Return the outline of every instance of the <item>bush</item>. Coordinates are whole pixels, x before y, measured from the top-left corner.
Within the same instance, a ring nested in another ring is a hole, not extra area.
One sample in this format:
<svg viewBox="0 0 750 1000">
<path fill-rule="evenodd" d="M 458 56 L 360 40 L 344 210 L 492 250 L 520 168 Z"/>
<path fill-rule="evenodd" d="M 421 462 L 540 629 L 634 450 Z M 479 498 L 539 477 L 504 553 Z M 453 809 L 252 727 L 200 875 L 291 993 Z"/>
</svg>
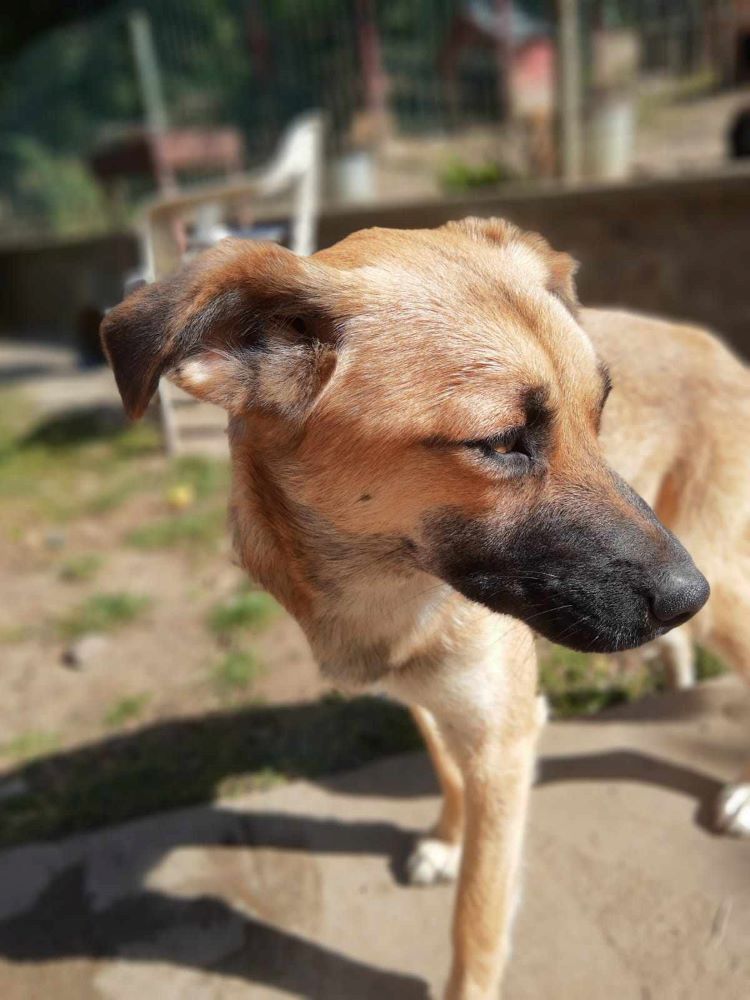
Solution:
<svg viewBox="0 0 750 1000">
<path fill-rule="evenodd" d="M 495 186 L 519 180 L 518 174 L 511 168 L 504 164 L 490 161 L 477 165 L 469 164 L 459 159 L 453 159 L 444 165 L 439 174 L 439 180 L 442 187 L 446 190 L 453 193 L 461 193 L 475 189 Z"/>
<path fill-rule="evenodd" d="M 56 154 L 31 138 L 17 136 L 5 149 L 5 173 L 11 175 L 10 189 L 14 215 L 33 220 L 56 234 L 65 235 L 100 231 L 108 225 L 108 208 L 101 188 L 82 161 L 74 157 Z"/>
</svg>

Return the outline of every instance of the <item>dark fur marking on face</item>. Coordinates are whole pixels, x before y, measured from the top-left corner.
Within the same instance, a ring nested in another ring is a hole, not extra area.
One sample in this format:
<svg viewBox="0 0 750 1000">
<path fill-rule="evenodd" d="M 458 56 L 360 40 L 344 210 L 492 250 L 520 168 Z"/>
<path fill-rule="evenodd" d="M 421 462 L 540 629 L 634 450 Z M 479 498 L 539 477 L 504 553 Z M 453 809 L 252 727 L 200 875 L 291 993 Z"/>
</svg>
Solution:
<svg viewBox="0 0 750 1000">
<path fill-rule="evenodd" d="M 312 266 L 281 247 L 227 239 L 197 257 L 178 272 L 141 289 L 107 313 L 101 327 L 102 343 L 113 370 L 128 415 L 136 419 L 143 414 L 158 386 L 160 376 L 176 377 L 187 391 L 236 413 L 252 405 L 263 406 L 265 396 L 270 407 L 297 421 L 305 413 L 334 370 L 339 333 L 324 307 L 320 272 L 314 290 L 305 273 Z M 200 365 L 211 365 L 209 372 L 200 372 Z"/>
<path fill-rule="evenodd" d="M 613 504 L 602 494 L 580 488 L 561 500 L 541 503 L 513 522 L 470 519 L 457 509 L 436 512 L 424 522 L 428 558 L 433 561 L 432 570 L 465 596 L 498 612 L 517 617 L 549 639 L 583 651 L 611 652 L 637 646 L 667 631 L 651 612 L 653 599 L 666 575 L 676 567 L 701 585 L 702 578 L 679 542 L 660 524 L 646 503 L 615 476 L 613 486 L 627 504 Z"/>
<path fill-rule="evenodd" d="M 548 442 L 549 431 L 554 421 L 554 414 L 549 404 L 549 392 L 545 386 L 531 386 L 519 389 L 518 398 L 524 414 L 524 423 L 512 428 L 502 427 L 502 422 L 498 422 L 498 426 L 487 429 L 487 440 L 505 432 L 530 432 L 533 436 L 535 444 L 538 450 L 542 449 Z M 482 438 L 461 439 L 457 440 L 443 435 L 432 435 L 421 442 L 427 448 L 441 449 L 481 443 Z"/>
<path fill-rule="evenodd" d="M 550 428 L 554 420 L 554 413 L 549 402 L 549 390 L 543 386 L 536 386 L 522 390 L 523 406 L 526 417 L 526 428 L 538 435 L 547 432 Z"/>
</svg>

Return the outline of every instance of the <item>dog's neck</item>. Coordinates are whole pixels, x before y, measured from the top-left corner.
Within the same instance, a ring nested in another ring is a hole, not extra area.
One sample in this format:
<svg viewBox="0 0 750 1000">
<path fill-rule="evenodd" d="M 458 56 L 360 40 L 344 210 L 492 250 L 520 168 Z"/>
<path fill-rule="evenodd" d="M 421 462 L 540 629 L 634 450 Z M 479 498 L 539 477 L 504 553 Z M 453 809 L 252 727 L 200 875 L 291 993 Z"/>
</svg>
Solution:
<svg viewBox="0 0 750 1000">
<path fill-rule="evenodd" d="M 381 681 L 387 674 L 426 656 L 440 641 L 458 608 L 468 603 L 447 584 L 417 567 L 404 540 L 386 536 L 353 537 L 344 535 L 310 511 L 301 509 L 282 489 L 269 467 L 247 454 L 235 454 L 231 508 L 235 548 L 240 561 L 251 577 L 272 593 L 301 624 L 324 674 L 341 687 L 359 687 Z"/>
<path fill-rule="evenodd" d="M 359 687 L 381 681 L 390 673 L 424 660 L 426 655 L 436 650 L 453 607 L 460 598 L 448 585 L 426 574 L 416 571 L 410 574 L 387 572 L 374 564 L 368 572 L 364 565 L 357 566 L 362 575 L 350 576 L 344 592 L 317 595 L 312 618 L 302 623 L 323 673 L 339 685 Z"/>
</svg>

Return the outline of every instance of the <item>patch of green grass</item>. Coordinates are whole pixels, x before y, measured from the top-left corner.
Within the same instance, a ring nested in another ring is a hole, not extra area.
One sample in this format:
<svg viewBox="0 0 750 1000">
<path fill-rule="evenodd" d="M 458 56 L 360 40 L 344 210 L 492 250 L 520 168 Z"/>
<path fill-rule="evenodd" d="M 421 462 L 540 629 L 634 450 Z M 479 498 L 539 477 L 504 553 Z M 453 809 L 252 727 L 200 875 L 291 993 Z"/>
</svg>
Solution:
<svg viewBox="0 0 750 1000">
<path fill-rule="evenodd" d="M 187 487 L 193 499 L 192 508 L 196 503 L 202 507 L 182 516 L 177 532 L 183 531 L 183 536 L 192 533 L 195 540 L 197 522 L 216 516 L 217 522 L 225 517 L 225 500 L 229 482 L 229 465 L 227 461 L 214 460 L 198 456 L 181 456 L 157 468 L 143 468 L 143 463 L 126 462 L 118 475 L 114 473 L 108 477 L 105 487 L 87 502 L 87 511 L 96 514 L 105 513 L 118 507 L 135 494 L 145 492 L 159 492 L 163 495 L 178 487 Z M 170 541 L 165 545 L 160 541 L 150 546 L 146 544 L 140 547 L 165 547 L 175 543 Z M 116 452 L 120 458 L 133 457 L 121 448 Z M 160 532 L 165 524 L 175 522 L 173 517 L 160 522 Z M 217 502 L 213 510 L 208 509 L 212 500 Z M 224 529 L 224 519 L 219 528 Z"/>
<path fill-rule="evenodd" d="M 152 470 L 143 468 L 143 463 L 133 460 L 122 466 L 114 465 L 101 488 L 89 495 L 81 505 L 81 512 L 97 515 L 105 514 L 118 508 L 134 495 L 153 490 L 159 485 L 159 475 Z"/>
<path fill-rule="evenodd" d="M 120 407 L 96 406 L 85 408 L 79 407 L 45 417 L 29 430 L 18 443 L 22 450 L 40 448 L 49 452 L 58 451 L 68 452 L 79 450 L 84 446 L 97 445 L 110 445 L 111 454 L 122 458 L 153 451 L 159 447 L 160 439 L 158 428 L 147 421 L 138 424 L 128 423 Z"/>
<path fill-rule="evenodd" d="M 619 668 L 614 658 L 580 653 L 544 642 L 539 649 L 540 683 L 556 716 L 590 715 L 618 704 L 632 702 L 648 694 L 663 691 L 667 687 L 665 667 L 657 661 L 634 663 L 625 671 Z M 719 658 L 699 646 L 696 651 L 696 674 L 699 682 L 725 674 L 726 668 Z"/>
<path fill-rule="evenodd" d="M 220 461 L 198 456 L 180 456 L 173 461 L 170 467 L 167 484 L 167 488 L 179 485 L 187 485 L 191 487 L 197 500 L 205 500 L 213 496 L 225 495 L 229 482 L 229 464 L 225 461 Z"/>
<path fill-rule="evenodd" d="M 89 581 L 95 577 L 103 565 L 104 559 L 99 553 L 81 553 L 70 557 L 61 564 L 59 571 L 59 578 L 65 582 L 77 583 Z"/>
<path fill-rule="evenodd" d="M 138 456 L 160 454 L 163 449 L 163 441 L 161 431 L 157 424 L 145 419 L 137 423 L 127 423 L 123 431 L 115 436 L 111 442 L 111 449 L 113 457 L 120 460 L 131 459 Z"/>
<path fill-rule="evenodd" d="M 180 547 L 199 548 L 216 545 L 225 530 L 226 516 L 224 506 L 178 514 L 153 521 L 130 532 L 126 537 L 127 545 L 146 550 Z"/>
<path fill-rule="evenodd" d="M 128 424 L 119 406 L 75 407 L 50 415 L 36 416 L 31 400 L 14 391 L 0 389 L 0 497 L 4 515 L 0 530 L 14 540 L 22 539 L 28 530 L 46 524 L 62 525 L 81 517 L 105 515 L 141 492 L 166 495 L 177 486 L 187 486 L 192 499 L 190 510 L 141 527 L 129 541 L 140 548 L 165 548 L 177 546 L 208 547 L 217 542 L 225 530 L 225 498 L 229 477 L 229 462 L 184 456 L 169 462 L 164 456 L 160 429 L 149 418 L 137 424 Z"/>
<path fill-rule="evenodd" d="M 702 681 L 712 679 L 726 674 L 728 669 L 721 659 L 710 651 L 702 647 L 698 646 L 696 650 L 696 674 L 698 681 Z"/>
<path fill-rule="evenodd" d="M 216 604 L 208 616 L 208 626 L 220 639 L 226 639 L 240 629 L 259 630 L 265 626 L 278 614 L 279 606 L 270 595 L 262 591 L 247 591 L 243 590 L 228 600 Z"/>
<path fill-rule="evenodd" d="M 29 634 L 29 630 L 24 625 L 6 625 L 0 627 L 0 644 L 11 644 L 25 640 Z"/>
<path fill-rule="evenodd" d="M 257 791 L 265 791 L 285 783 L 286 779 L 284 774 L 272 767 L 266 767 L 254 772 L 233 775 L 220 781 L 217 786 L 217 796 L 221 798 L 231 798 Z"/>
<path fill-rule="evenodd" d="M 107 711 L 104 717 L 104 725 L 111 727 L 119 727 L 140 717 L 151 696 L 145 692 L 137 695 L 125 696 L 114 702 Z"/>
<path fill-rule="evenodd" d="M 0 394 L 0 458 L 13 447 L 29 426 L 33 418 L 33 406 L 28 397 L 15 389 L 1 389 Z"/>
<path fill-rule="evenodd" d="M 25 761 L 30 761 L 46 755 L 56 750 L 59 745 L 59 736 L 53 732 L 37 730 L 32 730 L 18 736 L 0 747 L 0 755 L 18 762 Z"/>
<path fill-rule="evenodd" d="M 281 706 L 246 706 L 193 718 L 154 723 L 133 733 L 118 734 L 97 744 L 58 753 L 5 775 L 5 780 L 21 777 L 29 791 L 0 803 L 0 846 L 59 836 L 114 823 L 159 811 L 214 800 L 218 791 L 229 792 L 302 777 L 313 779 L 364 764 L 385 755 L 419 749 L 422 743 L 406 710 L 386 700 L 366 697 L 350 700 L 327 698 L 315 703 Z"/>
<path fill-rule="evenodd" d="M 546 644 L 540 648 L 539 670 L 541 687 L 547 697 L 554 714 L 558 717 L 594 714 L 606 708 L 632 700 L 658 688 L 658 681 L 654 673 L 645 666 L 626 675 L 617 672 L 615 661 L 606 657 L 581 653 L 560 646 Z"/>
<path fill-rule="evenodd" d="M 84 634 L 111 631 L 132 622 L 150 606 L 151 602 L 150 598 L 144 595 L 122 592 L 95 594 L 80 604 L 59 620 L 58 627 L 61 634 L 67 638 L 76 638 Z"/>
<path fill-rule="evenodd" d="M 234 650 L 228 652 L 215 669 L 213 673 L 213 683 L 218 693 L 222 695 L 233 695 L 246 691 L 258 677 L 260 668 L 256 657 L 248 651 Z"/>
<path fill-rule="evenodd" d="M 64 522 L 96 509 L 100 497 L 106 496 L 105 507 L 116 506 L 122 491 L 121 481 L 127 476 L 135 489 L 141 487 L 145 477 L 132 475 L 133 460 L 160 454 L 159 430 L 147 420 L 138 425 L 129 425 L 118 407 L 74 408 L 33 421 L 33 408 L 28 400 L 16 393 L 0 390 L 0 495 L 4 502 L 5 526 L 9 532 L 33 521 Z"/>
</svg>

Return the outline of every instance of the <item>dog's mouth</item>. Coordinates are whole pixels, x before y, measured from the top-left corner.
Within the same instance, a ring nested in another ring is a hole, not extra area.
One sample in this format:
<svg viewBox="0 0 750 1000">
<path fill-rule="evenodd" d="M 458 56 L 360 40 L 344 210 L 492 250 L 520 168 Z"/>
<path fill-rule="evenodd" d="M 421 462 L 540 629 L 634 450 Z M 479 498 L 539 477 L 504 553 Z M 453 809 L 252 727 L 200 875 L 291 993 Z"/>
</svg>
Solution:
<svg viewBox="0 0 750 1000">
<path fill-rule="evenodd" d="M 586 587 L 574 579 L 550 589 L 535 588 L 491 574 L 479 572 L 452 579 L 451 584 L 465 596 L 497 613 L 510 615 L 521 620 L 536 632 L 553 642 L 579 651 L 593 653 L 612 653 L 637 647 L 663 635 L 679 622 L 667 624 L 656 619 L 651 610 L 649 600 L 643 593 L 628 587 Z"/>
<path fill-rule="evenodd" d="M 445 512 L 426 525 L 433 571 L 468 598 L 496 612 L 518 618 L 549 640 L 580 651 L 609 653 L 636 647 L 657 638 L 692 617 L 703 605 L 709 596 L 709 585 L 679 542 L 656 518 L 643 501 L 621 484 L 624 499 L 631 499 L 632 517 L 602 505 L 587 516 L 549 505 L 526 514 L 526 518 L 510 526 L 467 519 L 458 512 Z"/>
<path fill-rule="evenodd" d="M 569 617 L 553 608 L 519 616 L 532 629 L 551 641 L 575 650 L 588 653 L 612 653 L 635 648 L 653 640 L 669 631 L 672 626 L 656 623 L 645 606 L 641 609 L 634 609 L 634 614 L 616 621 L 597 619 L 586 613 L 572 611 Z"/>
</svg>

